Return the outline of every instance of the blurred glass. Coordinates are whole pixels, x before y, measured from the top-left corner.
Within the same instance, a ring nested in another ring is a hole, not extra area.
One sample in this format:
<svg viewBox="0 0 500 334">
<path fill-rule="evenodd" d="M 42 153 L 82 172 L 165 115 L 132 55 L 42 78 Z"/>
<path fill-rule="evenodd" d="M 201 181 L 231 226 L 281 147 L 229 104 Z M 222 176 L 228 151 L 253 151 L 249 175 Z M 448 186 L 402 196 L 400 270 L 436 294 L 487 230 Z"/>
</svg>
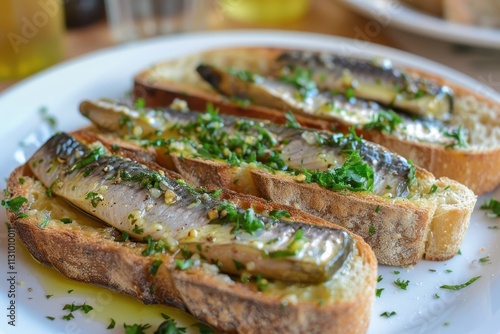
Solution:
<svg viewBox="0 0 500 334">
<path fill-rule="evenodd" d="M 305 14 L 309 8 L 309 0 L 219 0 L 219 4 L 224 14 L 229 17 L 236 20 L 247 23 L 264 24 L 281 23 L 291 21 L 299 18 Z"/>
<path fill-rule="evenodd" d="M 64 20 L 62 1 L 58 0 L 0 0 L 0 80 L 11 80 L 23 78 L 58 62 L 62 59 L 63 54 Z"/>
<path fill-rule="evenodd" d="M 106 14 L 108 22 L 115 40 L 120 42 L 148 37 L 175 32 L 198 30 L 205 28 L 207 20 L 207 10 L 210 0 L 106 0 Z"/>
<path fill-rule="evenodd" d="M 73 28 L 82 27 L 97 21 L 104 17 L 104 0 L 64 0 L 64 6 L 66 26 L 68 28 Z"/>
</svg>

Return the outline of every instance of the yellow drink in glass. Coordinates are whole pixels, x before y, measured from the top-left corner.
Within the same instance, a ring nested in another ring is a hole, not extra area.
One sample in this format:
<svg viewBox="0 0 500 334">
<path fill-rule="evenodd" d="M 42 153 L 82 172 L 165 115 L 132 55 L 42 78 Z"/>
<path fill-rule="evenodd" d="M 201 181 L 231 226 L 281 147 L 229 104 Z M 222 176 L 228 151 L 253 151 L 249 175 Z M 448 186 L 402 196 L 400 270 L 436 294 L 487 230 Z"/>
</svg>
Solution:
<svg viewBox="0 0 500 334">
<path fill-rule="evenodd" d="M 62 0 L 0 0 L 0 80 L 20 79 L 47 67 L 61 60 L 63 53 L 63 40 L 64 26 Z"/>
<path fill-rule="evenodd" d="M 297 19 L 307 12 L 309 5 L 309 0 L 219 0 L 219 4 L 224 14 L 233 19 L 248 23 L 265 24 L 276 23 L 280 23 Z"/>
</svg>

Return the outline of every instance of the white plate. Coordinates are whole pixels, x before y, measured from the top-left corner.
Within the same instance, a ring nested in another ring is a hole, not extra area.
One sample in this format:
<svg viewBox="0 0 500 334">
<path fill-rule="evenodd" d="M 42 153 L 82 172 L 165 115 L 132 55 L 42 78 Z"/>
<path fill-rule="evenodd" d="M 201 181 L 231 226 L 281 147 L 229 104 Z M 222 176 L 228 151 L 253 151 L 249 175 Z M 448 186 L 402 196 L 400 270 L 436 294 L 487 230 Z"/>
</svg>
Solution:
<svg viewBox="0 0 500 334">
<path fill-rule="evenodd" d="M 384 47 L 347 39 L 301 33 L 244 31 L 238 32 L 204 33 L 154 39 L 104 50 L 52 68 L 9 89 L 0 96 L 0 113 L 2 117 L 0 136 L 0 149 L 2 160 L 0 167 L 1 187 L 5 187 L 5 179 L 14 167 L 22 163 L 50 133 L 48 126 L 40 120 L 38 109 L 43 105 L 59 120 L 59 130 L 73 130 L 88 123 L 77 112 L 77 104 L 84 98 L 119 97 L 131 89 L 133 74 L 155 62 L 212 47 L 244 45 L 261 45 L 320 49 L 370 58 L 377 56 L 392 58 L 396 63 L 416 66 L 439 74 L 481 92 L 481 84 L 455 71 L 416 56 Z M 422 262 L 410 269 L 380 267 L 379 272 L 383 279 L 377 286 L 385 289 L 374 305 L 370 333 L 427 333 L 431 332 L 490 333 L 500 331 L 500 245 L 500 230 L 488 229 L 488 226 L 500 226 L 500 220 L 485 217 L 484 212 L 476 210 L 462 248 L 462 254 L 444 262 Z M 50 270 L 43 270 L 24 254 L 21 245 L 17 245 L 16 271 L 16 299 L 9 298 L 5 291 L 9 290 L 7 259 L 8 246 L 5 227 L 1 226 L 0 267 L 5 276 L 0 279 L 0 309 L 4 310 L 0 322 L 0 329 L 7 333 L 85 333 L 105 331 L 110 317 L 116 317 L 117 327 L 108 333 L 123 333 L 122 322 L 139 323 L 148 319 L 149 308 L 134 306 L 119 314 L 110 311 L 123 302 L 121 298 L 102 289 L 84 287 L 55 276 L 45 277 Z M 68 322 L 61 319 L 63 304 L 84 301 L 96 308 L 89 318 L 76 313 L 76 318 Z M 449 291 L 438 288 L 444 284 L 457 284 L 465 282 L 475 276 L 483 276 L 472 285 L 460 291 Z M 12 299 L 16 302 L 16 327 L 9 326 L 6 309 Z M 397 288 L 393 282 L 398 278 L 410 281 L 407 292 Z M 379 315 L 386 311 L 394 311 L 398 314 L 387 319 Z M 477 259 L 490 255 L 491 263 L 478 264 Z M 3 208 L 0 212 L 0 222 L 7 221 Z M 158 309 L 154 309 L 156 322 L 161 322 Z M 71 294 L 65 292 L 73 286 L 75 291 Z M 44 294 L 56 294 L 47 300 Z M 52 322 L 46 316 L 57 317 Z M 433 296 L 440 293 L 440 300 Z M 487 196 L 479 199 L 481 204 Z M 397 276 L 393 270 L 401 271 Z"/>
<path fill-rule="evenodd" d="M 500 29 L 486 28 L 449 22 L 443 19 L 429 15 L 402 4 L 397 0 L 342 0 L 345 4 L 364 15 L 374 18 L 383 26 L 391 25 L 406 31 L 425 36 L 465 45 L 476 46 L 491 48 L 500 49 Z M 365 31 L 369 34 L 374 31 L 374 27 L 367 27 L 372 30 Z"/>
</svg>

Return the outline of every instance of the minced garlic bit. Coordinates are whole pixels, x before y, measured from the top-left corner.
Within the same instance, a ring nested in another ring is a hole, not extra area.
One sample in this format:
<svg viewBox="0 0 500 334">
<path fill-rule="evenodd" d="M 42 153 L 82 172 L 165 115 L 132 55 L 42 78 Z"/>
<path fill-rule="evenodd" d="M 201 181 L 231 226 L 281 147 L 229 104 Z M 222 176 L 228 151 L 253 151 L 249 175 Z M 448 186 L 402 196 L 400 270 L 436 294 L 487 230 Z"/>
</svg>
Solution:
<svg viewBox="0 0 500 334">
<path fill-rule="evenodd" d="M 177 200 L 177 196 L 175 192 L 170 189 L 167 189 L 165 192 L 164 199 L 165 197 L 165 204 L 170 205 L 174 204 Z"/>
<path fill-rule="evenodd" d="M 181 99 L 175 98 L 171 104 L 170 104 L 169 108 L 173 110 L 180 111 L 189 111 L 189 109 L 188 105 L 186 101 Z"/>
<path fill-rule="evenodd" d="M 301 182 L 302 182 L 306 180 L 306 175 L 302 174 L 300 174 L 296 176 L 295 179 L 296 181 Z"/>
<path fill-rule="evenodd" d="M 207 214 L 208 218 L 211 220 L 213 220 L 219 217 L 219 215 L 217 207 L 215 207 L 211 209 Z"/>
</svg>

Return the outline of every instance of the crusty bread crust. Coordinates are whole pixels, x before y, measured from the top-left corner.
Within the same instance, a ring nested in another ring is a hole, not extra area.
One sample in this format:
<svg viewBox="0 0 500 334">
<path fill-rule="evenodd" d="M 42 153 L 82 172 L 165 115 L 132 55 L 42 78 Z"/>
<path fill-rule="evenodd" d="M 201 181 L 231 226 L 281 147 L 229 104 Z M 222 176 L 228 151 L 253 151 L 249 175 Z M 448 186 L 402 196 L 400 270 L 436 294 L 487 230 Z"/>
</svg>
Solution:
<svg viewBox="0 0 500 334">
<path fill-rule="evenodd" d="M 18 218 L 18 213 L 7 211 L 8 216 L 18 236 L 31 254 L 40 262 L 53 267 L 71 279 L 103 286 L 134 297 L 146 303 L 170 304 L 188 312 L 222 332 L 234 333 L 363 333 L 367 331 L 374 297 L 377 271 L 375 256 L 367 244 L 360 238 L 353 235 L 356 245 L 354 259 L 350 265 L 332 281 L 331 289 L 335 296 L 321 304 L 317 301 L 299 299 L 296 303 L 284 303 L 284 295 L 280 295 L 280 291 L 259 292 L 253 284 L 245 284 L 203 267 L 193 268 L 183 271 L 174 268 L 174 258 L 168 254 L 145 256 L 141 254 L 146 245 L 129 241 L 125 242 L 115 241 L 112 228 L 87 226 L 76 221 L 68 225 L 60 223 L 55 216 L 43 229 L 39 225 L 46 213 L 37 209 L 36 203 L 50 203 L 42 185 L 33 179 L 28 166 L 21 166 L 12 173 L 8 181 L 8 188 L 12 198 L 22 196 L 29 200 L 20 211 L 29 215 L 25 218 Z M 295 219 L 318 225 L 332 225 L 318 218 L 299 211 L 249 196 L 245 196 L 225 191 L 223 196 L 245 206 L 253 206 L 258 212 L 280 208 L 288 209 Z M 155 258 L 163 261 L 156 275 L 151 275 L 149 269 Z M 18 182 L 20 177 L 25 178 L 23 183 Z"/>
<path fill-rule="evenodd" d="M 328 190 L 315 184 L 308 184 L 296 181 L 294 177 L 285 174 L 271 173 L 251 164 L 233 167 L 225 163 L 200 158 L 180 157 L 175 154 L 168 154 L 161 148 L 156 151 L 156 162 L 180 174 L 183 178 L 191 183 L 211 189 L 227 189 L 256 196 L 305 211 L 334 224 L 339 225 L 360 236 L 371 246 L 380 264 L 403 266 L 414 265 L 423 258 L 431 260 L 446 260 L 457 254 L 469 224 L 476 197 L 468 188 L 455 181 L 445 178 L 436 179 L 432 174 L 422 169 L 417 168 L 417 177 L 419 184 L 412 199 L 396 198 L 392 199 L 367 193 L 360 193 L 345 191 L 337 192 Z M 110 149 L 114 143 L 128 148 L 139 160 L 146 155 L 143 148 L 108 134 L 103 134 L 98 131 L 84 131 L 75 132 L 76 137 L 88 143 L 99 141 Z M 432 185 L 437 185 L 439 190 L 429 195 Z"/>
<path fill-rule="evenodd" d="M 461 87 L 435 75 L 407 67 L 409 73 L 421 75 L 432 79 L 449 86 L 454 90 L 456 98 L 451 122 L 465 127 L 471 135 L 471 147 L 451 149 L 435 144 L 406 140 L 395 135 L 374 131 L 359 130 L 366 139 L 376 142 L 402 155 L 431 172 L 437 177 L 446 176 L 467 186 L 479 195 L 492 190 L 500 183 L 500 173 L 494 173 L 492 167 L 500 164 L 500 126 L 497 121 L 500 117 L 500 107 L 498 103 L 479 93 Z M 195 67 L 204 62 L 225 68 L 230 66 L 254 71 L 265 74 L 271 71 L 272 62 L 283 49 L 257 48 L 218 49 L 197 54 L 156 65 L 137 74 L 135 78 L 134 96 L 145 98 L 146 105 L 153 107 L 161 107 L 168 106 L 174 98 L 181 98 L 187 101 L 192 110 L 205 110 L 207 100 L 211 102 L 223 113 L 240 116 L 263 118 L 278 122 L 285 122 L 284 111 L 255 106 L 241 107 L 221 96 L 197 75 Z M 333 127 L 346 132 L 347 126 L 335 120 L 316 116 L 297 114 L 296 118 L 303 126 L 329 130 Z M 491 136 L 493 140 L 484 139 Z"/>
</svg>

